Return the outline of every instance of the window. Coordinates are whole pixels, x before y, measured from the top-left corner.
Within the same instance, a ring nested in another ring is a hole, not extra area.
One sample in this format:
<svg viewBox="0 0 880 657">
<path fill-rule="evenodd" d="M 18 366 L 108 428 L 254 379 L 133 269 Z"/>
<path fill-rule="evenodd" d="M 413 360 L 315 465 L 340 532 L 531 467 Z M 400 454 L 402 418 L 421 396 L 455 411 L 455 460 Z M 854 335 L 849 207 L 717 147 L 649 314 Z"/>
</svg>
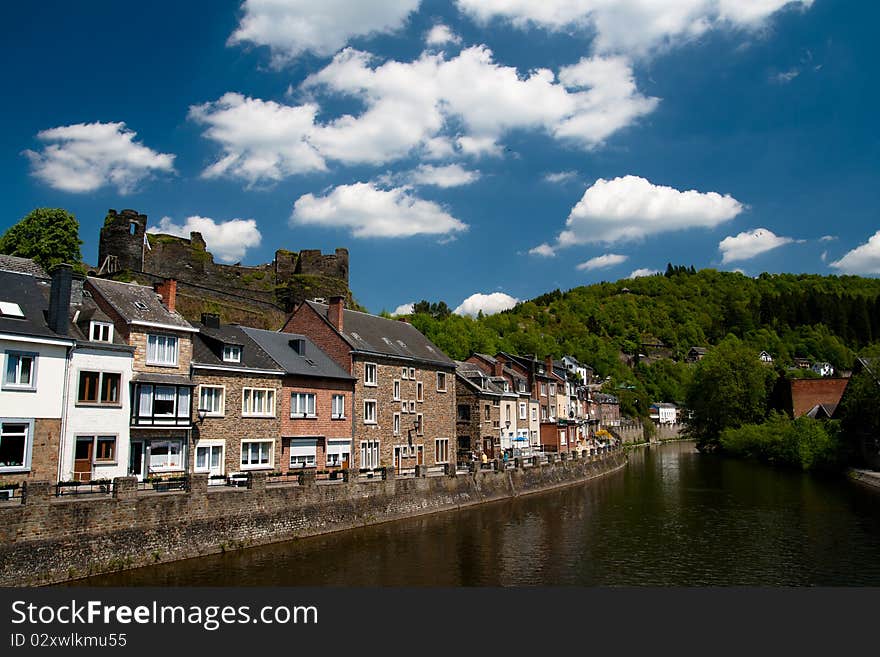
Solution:
<svg viewBox="0 0 880 657">
<path fill-rule="evenodd" d="M 96 463 L 111 463 L 116 461 L 116 436 L 97 436 L 96 441 L 95 454 L 94 459 Z"/>
<path fill-rule="evenodd" d="M 254 416 L 273 417 L 275 414 L 275 390 L 264 388 L 243 388 L 243 399 L 242 416 Z"/>
<path fill-rule="evenodd" d="M 555 383 L 551 383 L 549 386 L 549 389 L 550 395 L 555 395 L 556 393 L 556 385 Z"/>
<path fill-rule="evenodd" d="M 376 424 L 377 420 L 377 404 L 376 400 L 364 400 L 364 424 Z"/>
<path fill-rule="evenodd" d="M 19 304 L 12 302 L 6 302 L 0 301 L 0 316 L 7 317 L 24 318 L 24 314 Z"/>
<path fill-rule="evenodd" d="M 206 445 L 196 447 L 196 456 L 194 470 L 196 472 L 207 472 L 219 474 L 223 472 L 223 445 Z"/>
<path fill-rule="evenodd" d="M 422 414 L 416 414 L 416 431 L 417 435 L 424 435 L 424 423 Z"/>
<path fill-rule="evenodd" d="M 172 366 L 176 366 L 178 361 L 178 338 L 174 336 L 160 335 L 148 335 L 147 346 L 147 356 L 146 361 L 148 365 Z"/>
<path fill-rule="evenodd" d="M 420 380 L 418 383 L 417 381 L 417 401 L 419 402 L 424 402 L 423 384 Z"/>
<path fill-rule="evenodd" d="M 448 461 L 449 439 L 435 439 L 435 459 L 436 463 L 447 463 Z"/>
<path fill-rule="evenodd" d="M 150 453 L 149 462 L 149 468 L 150 472 L 158 472 L 178 470 L 182 470 L 184 466 L 182 458 L 183 448 L 183 440 L 161 440 L 159 441 L 152 441 L 149 446 Z"/>
<path fill-rule="evenodd" d="M 415 401 L 411 400 L 409 402 L 409 411 L 410 413 L 414 413 L 415 411 Z"/>
<path fill-rule="evenodd" d="M 437 390 L 442 392 L 446 392 L 446 374 L 443 372 L 437 372 Z"/>
<path fill-rule="evenodd" d="M 331 440 L 327 441 L 326 452 L 326 465 L 333 467 L 343 466 L 348 467 L 350 458 L 351 440 Z"/>
<path fill-rule="evenodd" d="M 404 401 L 401 401 L 401 412 L 404 413 L 408 413 L 408 403 L 406 400 L 402 400 Z"/>
<path fill-rule="evenodd" d="M 105 322 L 92 321 L 90 324 L 90 340 L 98 342 L 112 342 L 113 338 L 113 324 Z"/>
<path fill-rule="evenodd" d="M 331 419 L 344 419 L 345 415 L 345 399 L 344 395 L 333 395 L 332 400 Z"/>
<path fill-rule="evenodd" d="M 491 408 L 489 404 L 485 405 L 485 420 L 489 420 L 491 417 Z"/>
<path fill-rule="evenodd" d="M 291 417 L 316 417 L 316 394 L 312 393 L 291 393 Z"/>
<path fill-rule="evenodd" d="M 519 419 L 524 420 L 528 419 L 527 418 L 527 404 L 523 402 L 522 401 L 519 405 Z"/>
<path fill-rule="evenodd" d="M 471 418 L 471 410 L 469 405 L 465 404 L 459 404 L 457 407 L 457 417 L 458 421 L 465 422 L 469 422 Z"/>
<path fill-rule="evenodd" d="M 556 406 L 551 404 L 550 409 L 550 419 L 555 419 L 556 415 Z"/>
<path fill-rule="evenodd" d="M 6 369 L 4 379 L 4 387 L 32 390 L 35 389 L 37 354 L 33 353 L 10 351 L 6 351 Z"/>
<path fill-rule="evenodd" d="M 537 410 L 534 406 L 531 410 L 531 420 L 533 421 L 537 421 Z"/>
<path fill-rule="evenodd" d="M 360 446 L 360 468 L 370 469 L 379 467 L 379 441 L 361 441 Z"/>
<path fill-rule="evenodd" d="M 393 400 L 400 400 L 400 380 L 395 379 L 393 382 Z"/>
<path fill-rule="evenodd" d="M 272 467 L 272 451 L 273 441 L 269 440 L 259 440 L 253 441 L 243 440 L 241 444 L 241 465 L 242 469 L 249 469 L 268 468 Z"/>
<path fill-rule="evenodd" d="M 210 386 L 205 385 L 200 386 L 199 399 L 199 410 L 205 410 L 207 416 L 213 416 L 217 417 L 225 415 L 224 394 L 224 387 L 220 386 Z"/>
<path fill-rule="evenodd" d="M 235 345 L 224 345 L 223 350 L 223 362 L 234 362 L 238 363 L 241 359 L 241 346 Z"/>
<path fill-rule="evenodd" d="M 304 439 L 291 439 L 290 446 L 290 468 L 312 468 L 316 467 L 316 451 L 317 439 L 310 438 Z"/>
<path fill-rule="evenodd" d="M 120 390 L 121 374 L 115 373 L 88 371 L 80 371 L 77 400 L 81 404 L 103 404 L 118 405 L 120 401 L 119 394 Z"/>
<path fill-rule="evenodd" d="M 132 423 L 138 425 L 174 425 L 181 426 L 190 424 L 191 409 L 190 398 L 190 388 L 183 386 L 163 386 L 148 384 L 139 384 L 136 390 L 137 403 L 133 405 L 132 412 L 133 416 Z"/>
<path fill-rule="evenodd" d="M 547 384 L 542 382 L 540 385 L 540 395 L 542 396 L 546 396 L 547 394 Z"/>
<path fill-rule="evenodd" d="M 409 368 L 409 378 L 410 380 L 414 380 L 416 375 L 415 368 L 411 368 L 413 367 Z"/>
<path fill-rule="evenodd" d="M 526 392 L 526 385 L 524 381 L 520 380 L 518 384 L 518 390 L 521 394 Z"/>
<path fill-rule="evenodd" d="M 506 404 L 505 407 L 505 420 L 509 422 L 510 420 L 511 422 L 511 406 Z"/>
<path fill-rule="evenodd" d="M 541 417 L 542 421 L 547 420 L 548 415 L 548 411 L 547 406 L 543 405 L 541 407 Z"/>
<path fill-rule="evenodd" d="M 400 413 L 393 413 L 393 435 L 400 435 L 400 427 L 401 417 Z"/>
<path fill-rule="evenodd" d="M 377 367 L 375 363 L 364 363 L 364 386 L 377 386 Z"/>
<path fill-rule="evenodd" d="M 30 470 L 33 420 L 5 420 L 0 425 L 0 472 L 12 472 Z"/>
<path fill-rule="evenodd" d="M 402 367 L 401 372 L 401 378 L 405 380 L 408 378 L 408 368 L 406 367 Z"/>
<path fill-rule="evenodd" d="M 494 398 L 492 402 L 492 405 L 495 407 L 500 407 L 500 398 Z"/>
</svg>

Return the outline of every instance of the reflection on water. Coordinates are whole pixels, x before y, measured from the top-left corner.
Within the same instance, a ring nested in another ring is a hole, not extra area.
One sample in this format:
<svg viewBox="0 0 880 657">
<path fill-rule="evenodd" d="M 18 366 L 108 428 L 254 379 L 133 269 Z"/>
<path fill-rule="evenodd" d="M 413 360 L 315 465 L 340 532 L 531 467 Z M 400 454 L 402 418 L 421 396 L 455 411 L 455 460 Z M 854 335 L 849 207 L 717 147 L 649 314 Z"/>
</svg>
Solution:
<svg viewBox="0 0 880 657">
<path fill-rule="evenodd" d="M 98 585 L 431 586 L 755 585 L 784 586 L 880 585 L 880 495 L 840 479 L 824 480 L 797 473 L 781 472 L 760 465 L 700 455 L 686 442 L 632 452 L 626 469 L 587 484 L 470 509 L 92 578 L 76 584 Z"/>
</svg>

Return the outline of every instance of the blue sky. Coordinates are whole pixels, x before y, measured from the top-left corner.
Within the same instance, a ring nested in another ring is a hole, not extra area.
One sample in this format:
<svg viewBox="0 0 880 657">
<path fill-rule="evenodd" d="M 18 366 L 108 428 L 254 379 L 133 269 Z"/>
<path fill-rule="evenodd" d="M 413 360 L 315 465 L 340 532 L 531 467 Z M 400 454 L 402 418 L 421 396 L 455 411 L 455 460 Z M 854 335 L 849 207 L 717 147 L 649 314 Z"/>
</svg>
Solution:
<svg viewBox="0 0 880 657">
<path fill-rule="evenodd" d="M 0 134 L 0 204 L 3 230 L 35 207 L 64 207 L 79 218 L 85 261 L 96 262 L 98 231 L 108 208 L 135 208 L 168 233 L 200 229 L 218 260 L 254 264 L 270 261 L 276 248 L 350 248 L 352 292 L 373 313 L 423 299 L 444 300 L 460 312 L 493 311 L 549 291 L 664 269 L 668 263 L 744 271 L 880 274 L 880 133 L 877 129 L 880 59 L 872 29 L 880 20 L 880 6 L 844 0 L 614 0 L 324 0 L 199 2 L 40 2 L 7 6 L 0 42 L 4 96 Z"/>
</svg>

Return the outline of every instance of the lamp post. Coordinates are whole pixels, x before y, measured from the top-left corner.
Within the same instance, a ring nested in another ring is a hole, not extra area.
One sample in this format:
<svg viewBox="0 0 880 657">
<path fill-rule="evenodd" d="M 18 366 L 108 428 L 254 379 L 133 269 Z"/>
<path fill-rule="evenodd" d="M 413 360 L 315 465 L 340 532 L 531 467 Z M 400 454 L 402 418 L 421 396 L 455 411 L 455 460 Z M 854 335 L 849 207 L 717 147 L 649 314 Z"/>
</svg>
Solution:
<svg viewBox="0 0 880 657">
<path fill-rule="evenodd" d="M 512 441 L 509 434 L 509 429 L 511 425 L 511 421 L 506 419 L 505 424 L 506 432 L 508 436 L 509 446 L 511 450 L 511 458 L 513 454 L 512 449 L 513 448 Z M 503 446 L 503 440 L 502 442 L 502 448 Z"/>
</svg>

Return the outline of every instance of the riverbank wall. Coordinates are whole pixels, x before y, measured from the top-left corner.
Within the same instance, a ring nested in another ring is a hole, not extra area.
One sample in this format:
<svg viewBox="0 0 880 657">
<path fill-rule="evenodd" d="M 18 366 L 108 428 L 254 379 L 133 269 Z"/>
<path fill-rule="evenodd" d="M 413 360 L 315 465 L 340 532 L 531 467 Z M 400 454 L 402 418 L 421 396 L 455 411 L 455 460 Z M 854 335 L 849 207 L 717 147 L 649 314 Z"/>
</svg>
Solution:
<svg viewBox="0 0 880 657">
<path fill-rule="evenodd" d="M 577 484 L 623 468 L 627 455 L 619 448 L 599 455 L 576 458 L 551 455 L 543 462 L 518 460 L 510 467 L 457 474 L 453 468 L 430 477 L 423 468 L 415 476 L 367 478 L 353 475 L 339 481 L 316 482 L 311 476 L 293 482 L 273 483 L 266 473 L 253 472 L 246 487 L 210 486 L 206 474 L 190 475 L 185 490 L 170 492 L 142 491 L 134 478 L 116 478 L 109 494 L 72 499 L 56 496 L 48 482 L 29 483 L 20 500 L 0 503 L 0 586 L 31 586 L 53 584 L 89 576 L 343 530 L 475 505 Z"/>
<path fill-rule="evenodd" d="M 880 490 L 880 472 L 868 470 L 851 468 L 846 472 L 849 478 L 858 483 L 872 488 L 876 490 Z"/>
<path fill-rule="evenodd" d="M 646 435 L 645 428 L 641 422 L 624 422 L 620 426 L 612 428 L 611 432 L 625 444 L 641 444 L 651 442 L 656 443 L 680 439 L 685 425 L 681 423 L 665 424 L 653 423 L 653 429 L 649 439 Z"/>
</svg>

